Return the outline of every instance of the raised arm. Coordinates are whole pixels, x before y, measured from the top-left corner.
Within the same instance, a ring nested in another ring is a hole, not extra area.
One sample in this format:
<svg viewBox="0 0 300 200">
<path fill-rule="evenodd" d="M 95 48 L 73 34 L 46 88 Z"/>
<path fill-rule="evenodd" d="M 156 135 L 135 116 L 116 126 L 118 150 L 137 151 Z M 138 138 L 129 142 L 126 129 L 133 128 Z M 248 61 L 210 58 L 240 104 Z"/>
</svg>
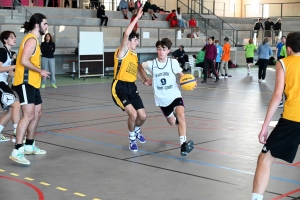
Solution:
<svg viewBox="0 0 300 200">
<path fill-rule="evenodd" d="M 142 12 L 143 8 L 144 7 L 140 7 L 139 11 L 138 11 L 137 15 L 127 28 L 124 33 L 123 38 L 121 44 L 119 48 L 118 55 L 119 58 L 122 58 L 126 53 L 128 49 L 128 40 L 129 36 L 138 20 L 142 16 L 143 10 Z"/>
</svg>

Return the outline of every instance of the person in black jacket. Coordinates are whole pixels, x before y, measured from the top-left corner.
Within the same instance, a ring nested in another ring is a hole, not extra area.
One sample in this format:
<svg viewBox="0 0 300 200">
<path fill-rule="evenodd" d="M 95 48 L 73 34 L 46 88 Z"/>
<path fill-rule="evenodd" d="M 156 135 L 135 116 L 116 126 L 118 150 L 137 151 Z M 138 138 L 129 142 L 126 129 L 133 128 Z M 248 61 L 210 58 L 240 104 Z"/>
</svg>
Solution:
<svg viewBox="0 0 300 200">
<path fill-rule="evenodd" d="M 107 26 L 108 18 L 109 17 L 105 16 L 105 7 L 106 6 L 102 5 L 98 8 L 97 13 L 97 18 L 100 18 L 101 20 L 100 25 L 101 27 L 103 23 L 105 20 L 104 26 Z"/>
<path fill-rule="evenodd" d="M 47 33 L 44 38 L 44 42 L 41 43 L 42 61 L 42 69 L 48 71 L 50 70 L 50 81 L 51 85 L 53 88 L 57 88 L 56 84 L 55 73 L 55 60 L 54 56 L 55 48 L 55 44 L 50 33 Z M 42 78 L 42 83 L 41 88 L 45 88 L 46 83 L 46 79 L 44 78 Z"/>
<path fill-rule="evenodd" d="M 266 22 L 265 20 L 265 30 L 264 37 L 268 38 L 269 41 L 271 41 L 271 26 L 275 25 L 274 24 L 269 17 Z"/>
<path fill-rule="evenodd" d="M 180 44 L 179 49 L 175 50 L 172 54 L 172 57 L 178 61 L 181 65 L 181 69 L 182 67 L 184 70 L 185 62 L 188 62 L 188 57 L 189 56 L 185 55 L 184 47 L 185 46 L 181 45 Z"/>
<path fill-rule="evenodd" d="M 259 30 L 262 28 L 264 31 L 264 28 L 262 24 L 262 20 L 260 17 L 257 22 L 255 24 L 254 29 L 253 27 L 254 33 L 258 33 L 256 34 L 256 38 L 258 38 Z M 253 36 L 254 38 L 254 35 Z"/>
<path fill-rule="evenodd" d="M 278 36 L 281 31 L 281 19 L 279 18 L 275 24 L 273 26 L 274 31 L 275 35 L 275 44 L 277 44 L 278 40 Z"/>
</svg>

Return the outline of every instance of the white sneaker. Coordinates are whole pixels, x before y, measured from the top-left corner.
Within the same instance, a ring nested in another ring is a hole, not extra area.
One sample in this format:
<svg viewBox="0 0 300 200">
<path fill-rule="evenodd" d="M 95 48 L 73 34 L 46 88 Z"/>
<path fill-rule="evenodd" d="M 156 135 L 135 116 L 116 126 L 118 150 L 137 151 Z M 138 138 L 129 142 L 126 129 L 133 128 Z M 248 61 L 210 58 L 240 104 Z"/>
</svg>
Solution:
<svg viewBox="0 0 300 200">
<path fill-rule="evenodd" d="M 250 75 L 250 71 L 249 72 L 248 70 L 247 75 Z"/>
<path fill-rule="evenodd" d="M 223 77 L 226 79 L 229 77 L 227 76 Z"/>
<path fill-rule="evenodd" d="M 260 83 L 263 81 L 260 79 L 257 81 Z"/>
<path fill-rule="evenodd" d="M 10 141 L 10 138 L 6 137 L 1 134 L 0 135 L 0 142 L 3 142 Z"/>
<path fill-rule="evenodd" d="M 220 76 L 219 79 L 224 79 L 224 76 Z"/>
<path fill-rule="evenodd" d="M 263 79 L 261 82 L 262 83 L 266 83 L 267 81 Z"/>
<path fill-rule="evenodd" d="M 20 147 L 17 151 L 17 149 L 14 149 L 9 157 L 12 160 L 16 162 L 21 164 L 28 165 L 30 164 L 30 161 L 28 161 L 24 153 L 24 147 Z"/>
<path fill-rule="evenodd" d="M 32 145 L 26 145 L 25 143 L 24 148 L 25 155 L 26 154 L 37 154 L 35 155 L 40 154 L 46 154 L 46 151 L 45 150 L 41 150 L 38 146 L 35 145 L 35 140 Z"/>
</svg>

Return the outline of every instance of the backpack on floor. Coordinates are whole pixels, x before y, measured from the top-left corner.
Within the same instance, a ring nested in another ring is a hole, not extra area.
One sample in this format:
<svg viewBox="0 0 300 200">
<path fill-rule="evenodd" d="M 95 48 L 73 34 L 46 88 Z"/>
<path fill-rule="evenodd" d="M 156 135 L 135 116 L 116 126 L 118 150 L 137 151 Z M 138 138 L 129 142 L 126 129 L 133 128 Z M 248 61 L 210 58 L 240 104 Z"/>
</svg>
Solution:
<svg viewBox="0 0 300 200">
<path fill-rule="evenodd" d="M 239 67 L 238 64 L 235 63 L 231 60 L 229 60 L 228 63 L 228 68 L 238 68 Z"/>
</svg>

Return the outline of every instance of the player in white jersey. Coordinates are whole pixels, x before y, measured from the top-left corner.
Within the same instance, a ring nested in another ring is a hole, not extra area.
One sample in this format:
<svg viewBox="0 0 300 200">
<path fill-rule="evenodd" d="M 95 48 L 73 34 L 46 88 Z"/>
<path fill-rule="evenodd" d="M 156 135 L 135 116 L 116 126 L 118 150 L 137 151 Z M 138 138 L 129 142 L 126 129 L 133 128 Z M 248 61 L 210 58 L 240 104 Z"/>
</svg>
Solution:
<svg viewBox="0 0 300 200">
<path fill-rule="evenodd" d="M 20 119 L 20 104 L 13 91 L 8 85 L 7 79 L 10 75 L 11 78 L 14 74 L 13 70 L 15 69 L 14 61 L 14 57 L 11 51 L 12 46 L 14 46 L 16 42 L 16 36 L 14 32 L 10 31 L 3 31 L 0 35 L 0 39 L 3 44 L 3 48 L 0 48 L 0 95 L 1 99 L 0 103 L 2 108 L 4 112 L 0 119 L 0 141 L 8 141 L 11 139 L 4 137 L 1 133 L 4 128 L 10 120 L 12 118 L 14 129 L 14 134 L 15 136 L 17 126 Z"/>
<path fill-rule="evenodd" d="M 185 156 L 192 151 L 194 144 L 192 140 L 186 142 L 186 124 L 184 110 L 184 103 L 182 98 L 181 93 L 176 82 L 176 73 L 181 77 L 183 76 L 182 69 L 176 59 L 167 58 L 168 53 L 169 54 L 172 43 L 168 38 L 164 38 L 160 41 L 157 41 L 156 45 L 158 57 L 151 61 L 143 62 L 139 67 L 140 72 L 143 77 L 145 82 L 151 82 L 152 78 L 152 85 L 154 89 L 154 95 L 156 106 L 159 106 L 167 119 L 168 123 L 173 126 L 178 125 L 178 130 L 180 139 L 181 151 L 181 155 Z M 147 74 L 152 75 L 150 79 Z"/>
</svg>

